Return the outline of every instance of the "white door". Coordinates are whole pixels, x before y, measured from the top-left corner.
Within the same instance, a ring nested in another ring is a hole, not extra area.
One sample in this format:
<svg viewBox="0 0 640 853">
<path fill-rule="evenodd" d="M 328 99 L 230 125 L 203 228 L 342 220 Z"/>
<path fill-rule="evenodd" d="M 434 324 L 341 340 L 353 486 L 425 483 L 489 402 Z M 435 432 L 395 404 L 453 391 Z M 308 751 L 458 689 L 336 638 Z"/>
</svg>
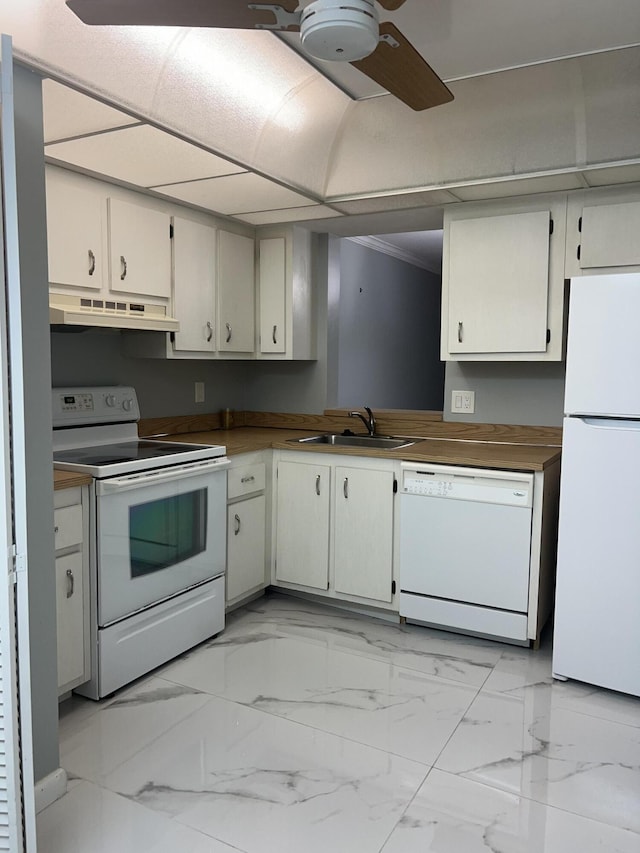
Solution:
<svg viewBox="0 0 640 853">
<path fill-rule="evenodd" d="M 259 241 L 259 287 L 260 309 L 260 353 L 284 353 L 286 349 L 286 245 L 284 237 L 263 239 Z"/>
<path fill-rule="evenodd" d="M 394 472 L 341 467 L 336 467 L 334 480 L 335 510 L 334 567 L 336 592 L 382 601 L 390 602 L 392 597 L 393 491 Z"/>
<path fill-rule="evenodd" d="M 307 586 L 327 591 L 328 585 L 330 478 L 331 466 L 309 463 L 281 461 L 278 466 L 276 580 Z"/>
<path fill-rule="evenodd" d="M 108 198 L 109 245 L 110 257 L 109 276 L 110 290 L 139 296 L 151 296 L 169 299 L 171 294 L 171 257 L 170 218 L 168 214 L 113 198 Z"/>
<path fill-rule="evenodd" d="M 547 344 L 547 312 L 549 281 L 550 223 L 551 214 L 549 210 L 452 221 L 450 225 L 449 246 L 449 318 L 448 339 L 450 353 L 500 353 L 545 352 Z"/>
<path fill-rule="evenodd" d="M 640 502 L 638 487 L 640 480 L 640 422 L 569 418 L 564 420 L 553 659 L 553 673 L 640 696 L 640 620 L 637 615 L 640 599 Z"/>
<path fill-rule="evenodd" d="M 265 585 L 265 499 L 264 494 L 230 505 L 227 510 L 227 545 L 228 549 L 227 562 L 227 577 L 226 592 L 228 602 Z"/>
<path fill-rule="evenodd" d="M 640 335 L 637 328 L 637 319 L 640 315 L 640 274 L 584 276 L 571 279 L 565 396 L 565 414 L 596 415 L 611 417 L 640 417 L 640 382 L 638 378 L 638 366 L 640 362 Z"/>
<path fill-rule="evenodd" d="M 255 347 L 255 245 L 253 239 L 221 230 L 218 233 L 218 273 L 217 277 L 218 295 L 218 350 L 226 352 L 253 352 Z"/>
<path fill-rule="evenodd" d="M 216 348 L 215 327 L 215 289 L 216 261 L 215 254 L 216 228 L 174 216 L 173 224 L 173 314 L 180 323 L 180 330 L 175 333 L 174 350 L 179 351 L 204 352 L 214 352 Z"/>
<path fill-rule="evenodd" d="M 0 724 L 0 851 L 19 853 L 36 850 L 30 683 L 27 540 L 26 530 L 24 418 L 22 360 L 20 336 L 14 333 L 8 341 L 7 326 L 17 331 L 21 328 L 20 281 L 13 107 L 13 67 L 11 39 L 3 35 L 0 40 L 0 233 L 0 362 Z M 15 575 L 12 554 L 15 548 Z M 19 693 L 17 686 L 18 671 L 20 676 Z"/>
</svg>

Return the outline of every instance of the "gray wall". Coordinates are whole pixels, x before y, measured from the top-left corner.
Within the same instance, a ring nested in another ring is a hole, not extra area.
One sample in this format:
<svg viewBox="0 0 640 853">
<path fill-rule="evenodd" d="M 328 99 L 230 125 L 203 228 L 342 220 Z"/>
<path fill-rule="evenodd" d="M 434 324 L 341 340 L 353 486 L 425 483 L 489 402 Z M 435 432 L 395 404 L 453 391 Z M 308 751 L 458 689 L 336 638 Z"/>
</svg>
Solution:
<svg viewBox="0 0 640 853">
<path fill-rule="evenodd" d="M 32 721 L 35 780 L 41 779 L 58 768 L 56 616 L 56 601 L 54 561 L 52 468 L 48 296 L 43 139 L 40 77 L 22 67 L 14 67 L 14 82 L 18 205 L 23 326 L 22 330 L 27 453 L 26 464 L 28 560 L 30 611 Z"/>
<path fill-rule="evenodd" d="M 251 410 L 311 413 L 322 413 L 328 404 L 327 397 L 329 363 L 327 339 L 328 321 L 328 281 L 330 277 L 328 264 L 329 238 L 325 235 L 318 235 L 314 243 L 313 278 L 313 294 L 317 319 L 317 360 L 306 362 L 289 362 L 267 361 L 253 362 L 247 366 L 245 393 L 246 408 Z"/>
<path fill-rule="evenodd" d="M 565 367 L 564 362 L 473 362 L 448 362 L 446 370 L 444 419 L 450 421 L 459 420 L 476 422 L 552 426 L 562 426 Z M 475 390 L 475 414 L 467 416 L 451 413 L 451 390 Z"/>
<path fill-rule="evenodd" d="M 443 402 L 444 366 L 439 357 L 441 280 L 439 276 L 404 261 L 349 240 L 342 240 L 341 251 L 339 307 L 338 316 L 338 372 L 337 405 L 351 407 L 366 405 L 382 408 L 440 410 Z"/>
<path fill-rule="evenodd" d="M 143 418 L 215 412 L 223 408 L 244 409 L 246 400 L 246 375 L 252 366 L 242 362 L 173 361 L 123 356 L 121 334 L 117 330 L 93 330 L 77 333 L 51 331 L 51 360 L 53 386 L 92 384 L 99 385 L 124 384 L 136 387 Z M 194 403 L 194 381 L 205 381 L 205 403 Z"/>
</svg>

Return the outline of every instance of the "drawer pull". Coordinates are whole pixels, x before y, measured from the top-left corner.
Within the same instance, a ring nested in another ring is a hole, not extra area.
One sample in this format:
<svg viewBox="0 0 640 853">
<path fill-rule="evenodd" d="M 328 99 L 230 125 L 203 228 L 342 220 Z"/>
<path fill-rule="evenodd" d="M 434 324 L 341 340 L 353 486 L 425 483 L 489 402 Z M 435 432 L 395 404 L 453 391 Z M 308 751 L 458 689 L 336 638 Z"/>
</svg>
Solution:
<svg viewBox="0 0 640 853">
<path fill-rule="evenodd" d="M 66 594 L 66 598 L 68 599 L 73 596 L 74 592 L 74 577 L 73 573 L 71 569 L 67 569 L 66 573 L 67 585 Z"/>
<path fill-rule="evenodd" d="M 245 476 L 241 478 L 241 483 L 250 483 L 255 481 L 255 476 L 253 475 L 249 475 L 251 476 Z"/>
<path fill-rule="evenodd" d="M 239 534 L 241 527 L 241 520 L 238 514 L 236 513 L 234 517 L 235 522 L 234 533 L 236 536 Z"/>
</svg>

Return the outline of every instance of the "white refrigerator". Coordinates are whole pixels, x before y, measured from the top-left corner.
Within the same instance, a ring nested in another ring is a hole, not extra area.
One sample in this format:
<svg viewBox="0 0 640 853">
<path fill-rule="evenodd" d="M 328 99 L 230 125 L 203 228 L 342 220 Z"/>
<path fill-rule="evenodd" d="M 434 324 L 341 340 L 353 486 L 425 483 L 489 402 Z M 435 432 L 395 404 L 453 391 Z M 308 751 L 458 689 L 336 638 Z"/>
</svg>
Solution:
<svg viewBox="0 0 640 853">
<path fill-rule="evenodd" d="M 582 276 L 571 281 L 568 333 L 555 617 L 553 651 L 553 676 L 573 679 L 640 696 L 640 274 Z"/>
</svg>

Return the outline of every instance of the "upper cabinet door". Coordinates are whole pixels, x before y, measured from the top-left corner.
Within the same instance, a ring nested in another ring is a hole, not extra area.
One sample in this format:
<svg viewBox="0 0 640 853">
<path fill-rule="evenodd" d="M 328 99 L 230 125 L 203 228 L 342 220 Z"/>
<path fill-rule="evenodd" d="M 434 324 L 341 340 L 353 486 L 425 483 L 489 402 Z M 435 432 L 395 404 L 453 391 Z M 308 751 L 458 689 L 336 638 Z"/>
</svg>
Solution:
<svg viewBox="0 0 640 853">
<path fill-rule="evenodd" d="M 174 216 L 173 223 L 173 256 L 174 260 L 173 303 L 173 314 L 180 323 L 180 330 L 175 333 L 174 350 L 184 352 L 212 353 L 216 350 L 215 293 L 216 253 L 216 228 Z"/>
<path fill-rule="evenodd" d="M 260 353 L 286 353 L 286 246 L 284 236 L 259 240 L 259 289 L 260 311 Z"/>
<path fill-rule="evenodd" d="M 449 238 L 448 344 L 450 353 L 544 353 L 547 345 L 547 309 L 549 272 L 550 211 L 524 213 L 457 220 L 450 223 Z"/>
<path fill-rule="evenodd" d="M 598 269 L 616 267 L 637 267 L 640 263 L 640 201 L 630 201 L 625 203 L 594 205 L 585 205 L 582 209 L 580 227 L 580 240 L 579 263 L 581 270 Z"/>
<path fill-rule="evenodd" d="M 171 248 L 169 215 L 140 205 L 125 202 L 119 199 L 108 198 L 109 245 L 110 267 L 109 273 L 110 290 L 134 295 L 160 297 L 169 300 L 171 293 Z"/>
<path fill-rule="evenodd" d="M 218 235 L 217 279 L 218 293 L 218 350 L 224 352 L 254 352 L 255 346 L 255 245 L 253 239 L 229 232 L 219 230 Z"/>
<path fill-rule="evenodd" d="M 51 285 L 77 287 L 98 291 L 103 287 L 103 275 L 106 267 L 103 249 L 103 219 L 106 213 L 104 195 L 95 189 L 79 186 L 75 176 L 71 176 L 60 170 L 48 168 L 46 172 L 46 195 L 49 279 Z"/>
</svg>

